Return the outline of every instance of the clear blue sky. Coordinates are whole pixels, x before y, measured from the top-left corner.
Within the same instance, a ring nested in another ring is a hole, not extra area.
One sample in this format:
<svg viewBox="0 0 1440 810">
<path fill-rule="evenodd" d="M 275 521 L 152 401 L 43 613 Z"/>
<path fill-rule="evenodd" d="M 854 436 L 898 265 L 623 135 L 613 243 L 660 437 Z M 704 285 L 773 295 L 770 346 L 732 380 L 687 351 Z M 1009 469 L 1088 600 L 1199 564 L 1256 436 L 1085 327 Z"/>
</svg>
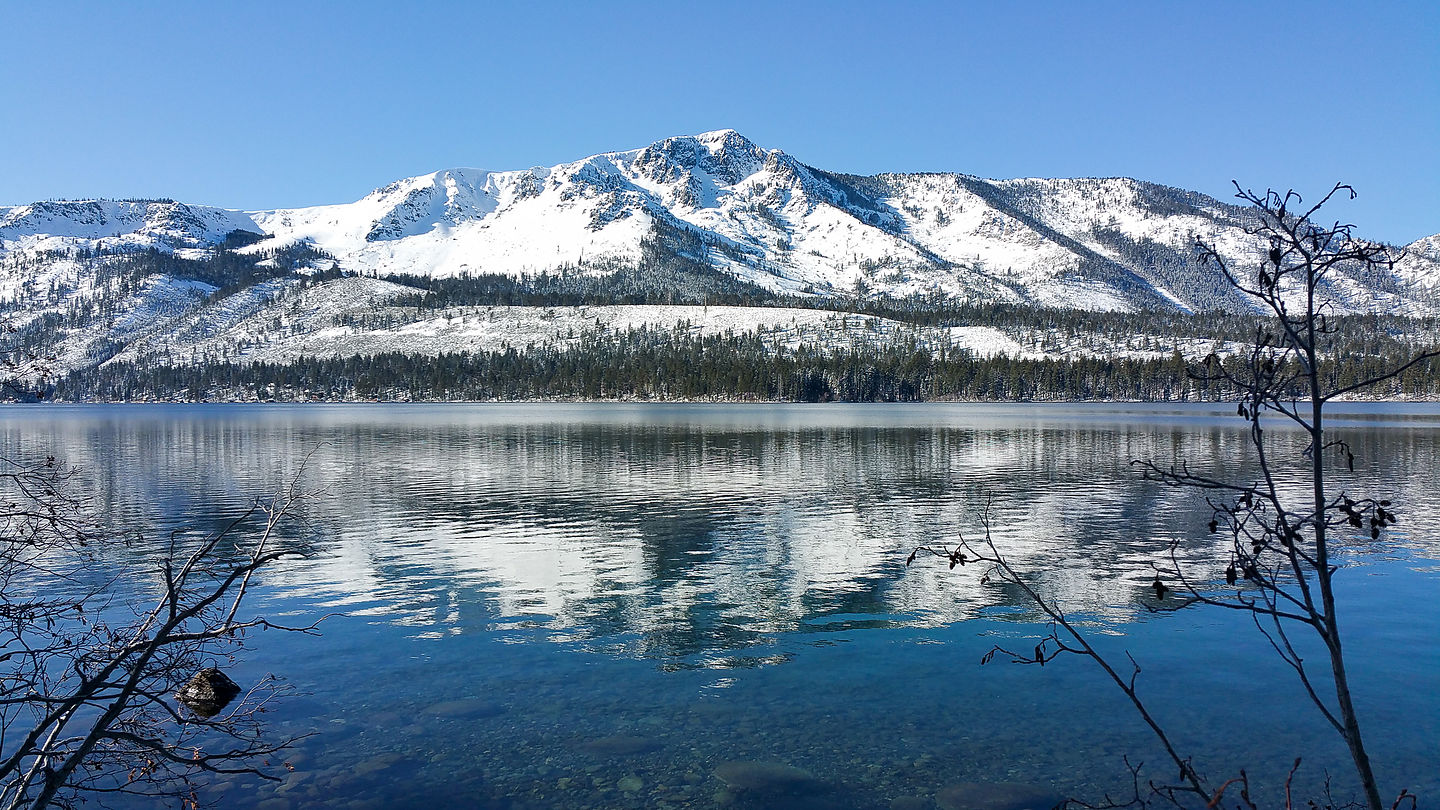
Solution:
<svg viewBox="0 0 1440 810">
<path fill-rule="evenodd" d="M 1338 180 L 1354 184 L 1362 196 L 1335 212 L 1372 237 L 1401 243 L 1440 231 L 1440 4 L 1432 0 L 1387 3 L 1145 2 L 1120 3 L 890 2 L 513 2 L 0 2 L 0 204 L 48 198 L 159 196 L 228 207 L 263 208 L 351 201 L 392 180 L 451 166 L 509 169 L 570 161 L 596 152 L 639 147 L 664 137 L 728 127 L 821 168 L 846 172 L 953 171 L 986 176 L 1130 176 L 1229 197 L 1229 180 L 1320 193 Z"/>
</svg>

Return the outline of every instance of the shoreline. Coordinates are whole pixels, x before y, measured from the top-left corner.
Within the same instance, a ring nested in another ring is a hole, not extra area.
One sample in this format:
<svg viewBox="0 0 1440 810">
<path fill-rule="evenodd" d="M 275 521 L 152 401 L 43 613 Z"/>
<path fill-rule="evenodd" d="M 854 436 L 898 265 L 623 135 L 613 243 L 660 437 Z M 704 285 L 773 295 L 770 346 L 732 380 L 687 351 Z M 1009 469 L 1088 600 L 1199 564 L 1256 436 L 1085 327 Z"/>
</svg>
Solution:
<svg viewBox="0 0 1440 810">
<path fill-rule="evenodd" d="M 1022 399 L 1018 400 L 945 398 L 939 399 L 895 401 L 879 400 L 833 400 L 819 402 L 749 398 L 552 398 L 492 399 L 198 399 L 147 398 L 122 400 L 48 400 L 31 402 L 11 401 L 0 402 L 0 406 L 38 406 L 171 405 L 283 405 L 287 406 L 390 405 L 724 405 L 866 406 L 871 405 L 912 406 L 935 405 L 1015 405 L 1036 406 L 1057 405 L 1221 406 L 1234 404 L 1235 400 L 1225 398 L 1200 400 L 1128 399 Z M 1327 405 L 1338 404 L 1440 405 L 1440 396 L 1427 397 L 1345 397 L 1327 401 Z"/>
</svg>

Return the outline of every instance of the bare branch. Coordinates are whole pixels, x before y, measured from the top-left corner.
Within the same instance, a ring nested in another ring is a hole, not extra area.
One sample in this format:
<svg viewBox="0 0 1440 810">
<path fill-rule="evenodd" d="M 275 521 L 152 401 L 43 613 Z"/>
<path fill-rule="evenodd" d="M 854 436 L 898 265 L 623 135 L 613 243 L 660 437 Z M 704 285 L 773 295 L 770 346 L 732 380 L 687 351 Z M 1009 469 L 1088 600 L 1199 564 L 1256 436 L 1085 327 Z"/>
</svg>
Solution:
<svg viewBox="0 0 1440 810">
<path fill-rule="evenodd" d="M 1152 460 L 1132 460 L 1145 478 L 1169 486 L 1204 492 L 1211 507 L 1209 534 L 1225 533 L 1222 549 L 1229 557 L 1222 586 L 1181 558 L 1179 540 L 1169 544 L 1167 563 L 1154 565 L 1156 603 L 1173 591 L 1176 598 L 1146 608 L 1163 613 L 1200 605 L 1246 612 L 1277 656 L 1295 673 L 1299 689 L 1346 744 L 1368 810 L 1384 810 L 1351 696 L 1336 607 L 1334 577 L 1340 569 L 1331 562 L 1331 531 L 1365 531 L 1375 540 L 1397 520 L 1388 499 L 1359 499 L 1332 495 L 1327 469 L 1337 455 L 1353 473 L 1356 454 L 1348 443 L 1325 432 L 1324 407 L 1332 399 L 1381 384 L 1440 355 L 1440 350 L 1425 350 L 1377 375 L 1327 391 L 1330 365 L 1337 360 L 1331 342 L 1339 327 L 1325 293 L 1327 275 L 1337 268 L 1387 269 L 1396 261 L 1387 247 L 1353 238 L 1353 226 L 1338 221 L 1325 227 L 1314 220 L 1321 209 L 1339 196 L 1355 197 L 1352 187 L 1340 183 L 1310 206 L 1295 191 L 1257 193 L 1235 184 L 1236 196 L 1250 205 L 1256 219 L 1245 229 L 1263 245 L 1253 273 L 1233 266 L 1214 245 L 1197 243 L 1199 258 L 1269 312 L 1268 327 L 1257 329 L 1250 351 L 1223 361 L 1213 353 L 1190 377 L 1227 386 L 1235 397 L 1237 414 L 1244 421 L 1258 476 L 1249 484 L 1191 469 L 1181 459 L 1164 466 Z M 995 646 L 984 659 L 1002 655 L 1016 663 L 1044 665 L 1066 652 L 1092 658 L 1127 697 L 1179 768 L 1181 785 L 1149 783 L 1150 797 L 1139 796 L 1137 768 L 1135 805 L 1146 805 L 1151 797 L 1179 807 L 1184 797 L 1198 797 L 1212 809 L 1239 791 L 1237 807 L 1255 808 L 1245 770 L 1211 792 L 1175 747 L 1137 691 L 1140 667 L 1128 651 L 1129 671 L 1125 676 L 1091 645 L 1058 605 L 1044 598 L 996 549 L 991 539 L 988 502 L 981 517 L 984 540 L 915 549 L 948 559 L 951 568 L 975 562 L 990 564 L 992 576 L 1018 588 L 1049 620 L 1048 632 L 1028 654 Z M 1324 644 L 1333 699 L 1327 699 L 1291 637 L 1297 627 Z M 1298 428 L 1306 443 L 1296 457 L 1280 451 L 1265 429 L 1272 415 Z M 1306 480 L 1303 487 L 1275 471 L 1293 462 Z M 1292 782 L 1301 762 L 1297 758 L 1285 781 L 1285 808 L 1293 807 Z M 1390 810 L 1417 803 L 1412 795 L 1402 791 Z"/>
<path fill-rule="evenodd" d="M 119 543 L 92 527 L 80 499 L 63 495 L 66 473 L 51 460 L 45 466 L 10 464 L 0 483 L 12 483 L 12 500 L 25 508 L 6 513 L 0 498 L 0 522 L 30 520 L 28 513 L 40 515 L 41 542 L 0 548 L 0 582 L 11 583 L 0 600 L 0 726 L 0 808 L 72 806 L 88 795 L 129 794 L 188 797 L 197 776 L 207 773 L 250 773 L 269 779 L 260 761 L 299 738 L 264 742 L 256 713 L 278 695 L 279 686 L 272 678 L 260 681 L 222 711 L 200 713 L 187 708 L 175 693 L 212 654 L 242 650 L 245 630 L 264 627 L 314 634 L 319 622 L 293 627 L 259 617 L 241 618 L 242 603 L 257 571 L 297 549 L 274 544 L 314 493 L 298 486 L 303 464 L 281 494 L 253 505 L 217 531 L 198 539 L 179 531 L 166 538 L 154 601 L 133 604 L 133 622 L 113 624 L 88 618 L 101 613 L 114 617 L 123 606 L 109 590 L 116 578 L 63 598 L 33 598 L 61 579 L 71 581 L 91 563 L 80 543 Z M 50 566 L 47 557 L 76 560 L 76 572 Z M 202 748 L 194 744 L 202 734 L 208 743 Z"/>
</svg>

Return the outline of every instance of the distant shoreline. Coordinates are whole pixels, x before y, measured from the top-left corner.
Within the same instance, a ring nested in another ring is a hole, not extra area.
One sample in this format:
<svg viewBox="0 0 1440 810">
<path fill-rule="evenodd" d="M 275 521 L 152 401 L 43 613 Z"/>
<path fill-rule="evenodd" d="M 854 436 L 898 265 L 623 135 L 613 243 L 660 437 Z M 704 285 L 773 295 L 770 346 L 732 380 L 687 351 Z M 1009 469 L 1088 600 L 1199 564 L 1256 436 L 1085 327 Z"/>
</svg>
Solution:
<svg viewBox="0 0 1440 810">
<path fill-rule="evenodd" d="M 121 405 L 276 405 L 292 406 L 377 405 L 744 405 L 795 405 L 799 406 L 874 405 L 918 406 L 925 405 L 1102 405 L 1221 406 L 1233 405 L 1235 401 L 1230 399 L 1191 400 L 1093 399 L 940 399 L 893 401 L 885 400 L 835 400 L 820 402 L 742 398 L 682 398 L 670 399 L 648 398 L 556 398 L 467 400 L 463 399 L 292 399 L 200 400 L 155 398 L 124 400 L 50 400 L 35 402 L 0 402 L 0 406 L 44 406 L 55 405 L 78 406 Z M 1331 400 L 1326 404 L 1440 404 L 1440 396 L 1417 396 L 1413 397 L 1347 397 Z"/>
</svg>

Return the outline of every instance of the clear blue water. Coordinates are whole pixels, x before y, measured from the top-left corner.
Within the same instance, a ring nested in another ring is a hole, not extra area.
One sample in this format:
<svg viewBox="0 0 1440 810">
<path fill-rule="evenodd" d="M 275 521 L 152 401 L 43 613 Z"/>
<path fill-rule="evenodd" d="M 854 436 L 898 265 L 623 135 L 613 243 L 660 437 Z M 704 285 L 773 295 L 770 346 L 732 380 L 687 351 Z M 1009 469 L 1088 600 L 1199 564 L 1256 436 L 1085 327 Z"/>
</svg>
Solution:
<svg viewBox="0 0 1440 810">
<path fill-rule="evenodd" d="M 1244 766 L 1262 791 L 1277 789 L 1296 756 L 1306 757 L 1296 784 L 1313 793 L 1329 770 L 1341 795 L 1350 789 L 1342 746 L 1303 700 L 1263 639 L 1235 615 L 1197 609 L 1152 616 L 1142 605 L 1151 565 L 1176 536 L 1197 567 L 1220 571 L 1202 498 L 1143 481 L 1129 460 L 1183 458 L 1194 467 L 1242 476 L 1249 462 L 1243 434 L 1229 410 L 1190 406 L 654 406 L 540 404 L 505 406 L 139 406 L 0 409 L 0 453 L 56 455 L 78 466 L 110 521 L 157 535 L 176 525 L 209 526 L 287 480 L 312 449 L 303 482 L 329 492 L 309 506 L 305 535 L 316 551 L 270 570 L 251 604 L 259 614 L 296 621 L 330 613 L 321 638 L 264 632 L 231 672 L 243 684 L 273 671 L 300 691 L 267 717 L 274 734 L 313 733 L 290 754 L 280 787 L 234 778 L 211 788 L 225 807 L 820 807 L 887 808 L 899 797 L 925 803 L 951 782 L 1025 782 L 1092 799 L 1127 785 L 1122 757 L 1159 763 L 1152 741 L 1120 694 L 1084 659 L 1040 668 L 978 662 L 995 643 L 1025 648 L 1043 628 L 1018 594 L 939 564 L 903 564 L 913 546 L 975 532 L 988 496 L 998 545 L 1118 657 L 1127 649 L 1142 663 L 1141 688 L 1202 769 L 1217 777 Z M 1346 548 L 1342 599 L 1356 690 L 1384 787 L 1440 797 L 1440 407 L 1369 405 L 1336 414 L 1332 423 L 1357 449 L 1356 487 L 1383 479 L 1402 519 L 1394 534 Z M 714 770 L 727 761 L 779 762 L 808 770 L 821 786 L 787 798 L 728 788 Z"/>
</svg>

